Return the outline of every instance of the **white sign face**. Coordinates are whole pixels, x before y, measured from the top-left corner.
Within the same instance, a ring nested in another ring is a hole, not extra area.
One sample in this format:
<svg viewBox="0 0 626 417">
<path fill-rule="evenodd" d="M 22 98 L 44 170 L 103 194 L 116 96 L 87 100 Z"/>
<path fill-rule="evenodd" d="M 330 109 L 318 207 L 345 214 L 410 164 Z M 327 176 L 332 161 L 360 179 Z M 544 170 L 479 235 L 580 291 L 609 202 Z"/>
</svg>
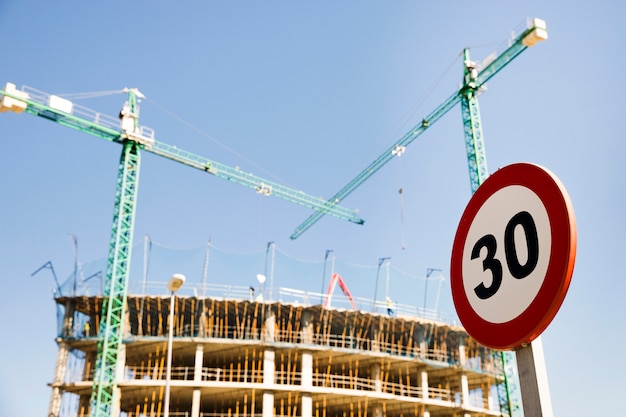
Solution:
<svg viewBox="0 0 626 417">
<path fill-rule="evenodd" d="M 528 188 L 516 184 L 501 189 L 488 198 L 477 213 L 467 235 L 462 264 L 464 280 L 463 284 L 466 296 L 472 308 L 483 319 L 492 323 L 505 323 L 515 318 L 528 308 L 538 293 L 545 278 L 550 257 L 551 239 L 550 225 L 547 212 L 538 196 Z"/>
<path fill-rule="evenodd" d="M 450 273 L 453 300 L 460 320 L 470 336 L 483 345 L 496 349 L 510 349 L 529 343 L 541 334 L 552 320 L 560 307 L 569 286 L 574 266 L 577 240 L 574 214 L 567 192 L 556 176 L 546 169 L 537 165 L 518 163 L 499 169 L 478 188 L 467 206 L 459 223 L 452 250 Z"/>
</svg>

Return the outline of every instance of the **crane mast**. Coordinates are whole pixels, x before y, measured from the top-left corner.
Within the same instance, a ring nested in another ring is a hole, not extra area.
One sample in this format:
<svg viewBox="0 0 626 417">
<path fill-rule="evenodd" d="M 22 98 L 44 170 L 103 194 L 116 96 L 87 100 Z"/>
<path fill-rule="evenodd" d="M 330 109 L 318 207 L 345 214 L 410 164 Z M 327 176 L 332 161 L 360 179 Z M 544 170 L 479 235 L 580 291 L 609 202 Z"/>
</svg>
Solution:
<svg viewBox="0 0 626 417">
<path fill-rule="evenodd" d="M 121 348 L 123 333 L 123 319 L 125 315 L 134 223 L 141 156 L 138 142 L 130 138 L 138 127 L 137 90 L 130 89 L 128 102 L 121 111 L 122 127 L 127 137 L 123 142 L 123 147 L 119 163 L 114 208 L 114 212 L 104 288 L 101 324 L 98 333 L 98 348 L 96 362 L 96 369 L 90 403 L 90 416 L 117 415 L 119 410 L 111 410 L 112 405 L 117 403 L 115 396 L 119 395 L 116 382 L 118 359 Z"/>
<path fill-rule="evenodd" d="M 460 89 L 462 117 L 463 123 L 471 191 L 473 194 L 481 183 L 488 177 L 488 170 L 478 101 L 479 87 L 477 87 L 476 79 L 478 74 L 475 63 L 470 60 L 469 55 L 469 49 L 465 48 L 463 52 L 464 62 L 464 86 Z"/>
<path fill-rule="evenodd" d="M 104 287 L 101 324 L 98 330 L 98 343 L 95 374 L 90 401 L 90 415 L 94 417 L 117 416 L 120 410 L 113 408 L 118 403 L 119 391 L 117 386 L 119 359 L 121 350 L 128 285 L 141 156 L 142 149 L 230 181 L 251 188 L 264 195 L 272 195 L 361 225 L 364 221 L 352 211 L 343 207 L 272 182 L 179 149 L 173 146 L 155 141 L 152 129 L 139 125 L 139 112 L 138 99 L 144 96 L 136 89 L 127 89 L 128 99 L 120 113 L 120 121 L 78 106 L 66 99 L 28 88 L 17 90 L 14 84 L 7 83 L 4 90 L 0 89 L 0 112 L 26 112 L 122 145 L 122 153 L 119 161 L 112 228 L 107 261 L 107 270 Z"/>
<path fill-rule="evenodd" d="M 461 102 L 470 176 L 470 183 L 472 192 L 478 187 L 479 183 L 487 177 L 487 166 L 479 114 L 477 95 L 489 80 L 526 49 L 547 38 L 546 24 L 543 20 L 534 18 L 528 21 L 523 29 L 513 37 L 503 51 L 491 54 L 483 64 L 482 69 L 469 61 L 469 51 L 464 49 L 464 75 L 463 86 L 432 111 L 371 163 L 346 185 L 329 199 L 329 203 L 337 204 L 342 201 L 362 184 L 396 156 L 400 156 L 410 144 L 459 103 Z M 317 211 L 312 214 L 296 228 L 290 239 L 296 239 L 323 217 L 325 213 Z"/>
</svg>

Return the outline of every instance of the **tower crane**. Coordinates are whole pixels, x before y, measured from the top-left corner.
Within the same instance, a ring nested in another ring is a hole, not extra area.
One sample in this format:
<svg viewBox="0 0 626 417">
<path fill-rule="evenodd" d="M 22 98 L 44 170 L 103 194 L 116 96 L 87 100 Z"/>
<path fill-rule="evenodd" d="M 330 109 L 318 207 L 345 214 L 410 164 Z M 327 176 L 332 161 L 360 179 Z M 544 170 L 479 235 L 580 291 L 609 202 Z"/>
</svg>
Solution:
<svg viewBox="0 0 626 417">
<path fill-rule="evenodd" d="M 126 305 L 135 213 L 139 181 L 141 150 L 146 151 L 206 172 L 220 178 L 254 189 L 260 194 L 273 196 L 358 224 L 365 222 L 352 211 L 336 204 L 304 193 L 194 154 L 156 140 L 152 129 L 139 124 L 139 99 L 145 98 L 137 88 L 123 90 L 129 95 L 119 115 L 119 119 L 98 113 L 59 96 L 48 94 L 26 86 L 19 90 L 13 83 L 7 83 L 4 89 L 0 89 L 0 112 L 25 112 L 121 145 L 122 149 L 118 170 L 113 219 L 107 262 L 107 271 L 104 289 L 101 325 L 99 329 L 96 368 L 90 403 L 90 416 L 95 417 L 111 416 L 113 412 L 114 397 L 119 395 L 117 388 L 117 368 L 123 332 L 123 321 Z"/>
<path fill-rule="evenodd" d="M 544 20 L 535 18 L 529 20 L 523 30 L 512 38 L 508 46 L 501 53 L 493 53 L 486 59 L 481 68 L 475 63 L 470 60 L 468 48 L 463 50 L 464 68 L 464 77 L 462 86 L 379 156 L 345 186 L 329 199 L 329 203 L 338 204 L 343 200 L 380 169 L 396 156 L 400 156 L 410 144 L 455 106 L 461 103 L 464 130 L 471 189 L 472 193 L 477 189 L 481 182 L 487 178 L 488 172 L 478 102 L 478 95 L 488 81 L 520 54 L 540 41 L 547 39 L 547 29 Z M 316 211 L 297 227 L 290 239 L 296 239 L 323 217 L 325 213 L 321 211 Z"/>
<path fill-rule="evenodd" d="M 507 47 L 499 53 L 492 53 L 480 67 L 474 62 L 470 60 L 469 49 L 465 48 L 463 52 L 464 73 L 462 86 L 403 136 L 387 149 L 345 186 L 332 196 L 329 202 L 338 204 L 393 158 L 402 154 L 411 143 L 460 102 L 461 106 L 471 191 L 472 195 L 488 176 L 488 170 L 478 100 L 478 96 L 490 79 L 529 47 L 548 38 L 546 23 L 540 19 L 534 18 L 527 21 L 525 27 L 512 37 Z M 506 415 L 512 416 L 518 410 L 511 400 L 511 393 L 513 389 L 515 368 L 508 352 L 498 352 L 502 364 L 504 377 L 504 388 L 498 390 L 500 409 Z M 319 211 L 309 216 L 304 222 L 297 227 L 291 237 L 294 240 L 323 217 L 324 213 Z"/>
</svg>

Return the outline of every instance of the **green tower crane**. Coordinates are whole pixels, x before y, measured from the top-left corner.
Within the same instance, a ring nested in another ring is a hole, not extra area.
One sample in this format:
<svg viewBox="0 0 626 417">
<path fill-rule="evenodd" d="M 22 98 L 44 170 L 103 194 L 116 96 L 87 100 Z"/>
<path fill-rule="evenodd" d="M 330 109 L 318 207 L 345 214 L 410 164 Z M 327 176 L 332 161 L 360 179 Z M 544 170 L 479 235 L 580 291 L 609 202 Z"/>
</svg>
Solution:
<svg viewBox="0 0 626 417">
<path fill-rule="evenodd" d="M 500 52 L 491 54 L 480 67 L 470 60 L 469 51 L 466 47 L 463 51 L 464 77 L 462 86 L 401 138 L 392 145 L 331 198 L 329 202 L 338 204 L 393 158 L 402 154 L 409 145 L 457 104 L 461 104 L 462 116 L 471 190 L 472 194 L 489 176 L 478 101 L 478 96 L 490 79 L 526 49 L 547 38 L 547 28 L 543 19 L 528 19 L 523 29 L 513 36 L 506 48 Z M 499 405 L 502 415 L 511 416 L 519 412 L 519 407 L 511 398 L 512 393 L 516 392 L 515 383 L 516 368 L 509 352 L 497 352 L 497 360 L 501 365 L 505 381 L 498 388 Z M 315 212 L 296 228 L 291 237 L 294 240 L 323 217 L 324 212 Z"/>
<path fill-rule="evenodd" d="M 491 54 L 481 70 L 469 60 L 469 52 L 466 48 L 463 53 L 464 59 L 464 79 L 463 86 L 419 122 L 371 163 L 346 185 L 327 201 L 336 205 L 342 201 L 375 173 L 396 156 L 401 155 L 411 143 L 459 103 L 461 103 L 471 188 L 473 193 L 488 174 L 477 96 L 489 80 L 526 49 L 547 38 L 547 29 L 544 21 L 540 19 L 530 19 L 521 32 L 513 37 L 508 45 L 502 52 Z M 299 225 L 290 237 L 296 239 L 323 217 L 325 213 L 320 210 L 310 215 L 303 223 Z"/>
<path fill-rule="evenodd" d="M 109 417 L 115 411 L 111 408 L 116 402 L 118 357 L 121 347 L 129 277 L 134 222 L 138 190 L 141 150 L 150 152 L 238 184 L 251 188 L 264 195 L 270 195 L 358 224 L 363 224 L 363 220 L 352 211 L 336 204 L 255 176 L 155 140 L 153 130 L 139 124 L 139 111 L 138 100 L 145 97 L 136 89 L 125 89 L 129 99 L 124 105 L 118 119 L 95 112 L 56 95 L 51 95 L 25 86 L 20 90 L 8 82 L 0 91 L 0 112 L 25 112 L 109 141 L 122 144 L 122 153 L 119 161 L 113 220 L 107 263 L 107 270 L 104 288 L 101 324 L 98 333 L 98 344 L 96 368 L 90 403 L 90 416 L 95 417 Z"/>
</svg>

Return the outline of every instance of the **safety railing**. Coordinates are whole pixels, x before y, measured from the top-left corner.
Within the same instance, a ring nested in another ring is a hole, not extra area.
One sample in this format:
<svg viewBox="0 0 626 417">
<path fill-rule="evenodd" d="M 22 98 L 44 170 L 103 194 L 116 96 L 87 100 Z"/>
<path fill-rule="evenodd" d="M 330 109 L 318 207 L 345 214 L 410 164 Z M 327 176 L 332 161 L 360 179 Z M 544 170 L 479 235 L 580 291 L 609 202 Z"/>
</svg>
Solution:
<svg viewBox="0 0 626 417">
<path fill-rule="evenodd" d="M 100 113 L 88 108 L 72 102 L 71 103 L 71 107 L 64 109 L 70 111 L 66 113 L 75 115 L 99 125 L 115 130 L 121 131 L 121 127 L 120 120 L 108 115 Z M 23 86 L 22 91 L 28 94 L 28 98 L 32 101 L 54 108 L 54 106 L 50 106 L 51 102 L 51 98 L 58 97 L 27 86 Z"/>
<path fill-rule="evenodd" d="M 157 412 L 153 410 L 142 410 L 144 411 L 126 412 L 120 412 L 119 416 L 122 417 L 163 417 L 165 413 L 161 412 Z M 188 412 L 174 411 L 169 411 L 169 416 L 174 417 L 190 417 L 192 413 Z M 224 413 L 223 416 L 227 416 L 229 414 Z M 85 414 L 84 417 L 86 417 L 90 414 Z M 79 417 L 83 417 L 82 413 Z"/>
<path fill-rule="evenodd" d="M 426 391 L 428 399 L 454 403 L 460 406 L 462 402 L 461 394 L 441 387 L 428 387 L 425 391 L 422 387 L 381 380 L 377 381 L 370 378 L 330 373 L 316 373 L 311 376 L 311 387 L 326 388 L 333 391 L 366 391 L 412 398 L 423 399 Z M 263 384 L 263 370 L 207 367 L 203 367 L 200 372 L 202 382 L 219 382 L 249 384 Z M 161 384 L 166 378 L 166 369 L 162 366 L 126 366 L 124 370 L 123 379 L 128 381 L 141 380 L 148 384 L 152 381 Z M 274 371 L 274 383 L 278 385 L 302 387 L 302 372 Z M 171 367 L 171 380 L 193 381 L 195 377 L 195 367 Z M 493 404 L 480 393 L 471 392 L 466 402 L 471 406 L 486 409 L 493 409 Z M 93 372 L 89 372 L 89 380 L 93 380 Z"/>
<path fill-rule="evenodd" d="M 368 378 L 356 377 L 350 377 L 349 375 L 331 374 L 325 374 L 317 373 L 313 375 L 312 384 L 316 387 L 322 387 L 335 389 L 356 390 L 376 391 L 376 382 Z"/>
<path fill-rule="evenodd" d="M 28 99 L 33 102 L 46 106 L 56 112 L 60 111 L 68 115 L 72 115 L 97 125 L 117 131 L 122 132 L 120 120 L 108 115 L 100 113 L 59 96 L 49 94 L 28 86 L 23 86 L 22 91 L 27 94 Z M 142 138 L 154 142 L 155 133 L 153 129 L 146 126 L 139 126 L 138 131 L 134 132 Z"/>
<path fill-rule="evenodd" d="M 268 330 L 251 329 L 241 326 L 221 326 L 217 324 L 202 328 L 198 325 L 193 326 L 187 325 L 174 331 L 175 337 L 202 337 L 224 339 L 253 340 L 251 341 L 263 340 L 267 342 L 284 343 L 311 344 L 333 348 L 338 348 L 358 350 L 369 352 L 385 353 L 398 356 L 405 356 L 449 363 L 458 363 L 458 358 L 450 356 L 448 351 L 441 349 L 423 349 L 416 345 L 407 346 L 397 342 L 380 341 L 372 339 L 348 335 L 332 334 L 315 334 L 304 336 L 302 331 L 292 331 L 276 329 Z"/>
</svg>

